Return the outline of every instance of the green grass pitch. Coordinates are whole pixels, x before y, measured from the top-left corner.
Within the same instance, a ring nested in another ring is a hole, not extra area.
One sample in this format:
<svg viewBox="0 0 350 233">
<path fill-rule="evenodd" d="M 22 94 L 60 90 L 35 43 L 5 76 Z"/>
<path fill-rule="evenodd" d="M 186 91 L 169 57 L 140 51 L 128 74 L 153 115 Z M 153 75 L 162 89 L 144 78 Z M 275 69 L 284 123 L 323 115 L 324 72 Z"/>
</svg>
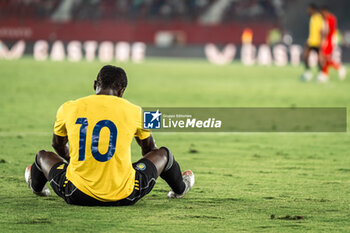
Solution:
<svg viewBox="0 0 350 233">
<path fill-rule="evenodd" d="M 41 149 L 51 150 L 51 134 L 57 108 L 65 101 L 93 94 L 93 81 L 103 63 L 95 62 L 36 62 L 29 58 L 14 61 L 0 60 L 0 232 L 179 232 L 293 232 L 350 231 L 350 157 L 349 146 L 350 138 L 348 133 L 243 133 L 230 134 L 210 133 L 154 133 L 158 146 L 165 145 L 172 150 L 183 170 L 192 169 L 196 176 L 196 183 L 193 190 L 182 200 L 170 200 L 165 197 L 169 189 L 164 181 L 159 180 L 151 193 L 132 207 L 88 207 L 70 206 L 54 194 L 50 197 L 40 198 L 33 195 L 24 181 L 24 168 L 33 161 L 35 153 Z M 335 73 L 331 73 L 331 82 L 325 85 L 314 83 L 301 83 L 298 79 L 303 67 L 245 67 L 238 63 L 225 66 L 215 66 L 200 60 L 189 60 L 151 59 L 142 64 L 119 64 L 126 69 L 129 79 L 129 84 L 125 97 L 140 106 L 190 107 L 350 107 L 350 80 L 339 81 Z M 140 149 L 133 142 L 132 153 L 134 162 L 140 157 Z M 190 148 L 196 149 L 199 153 L 190 153 Z"/>
</svg>

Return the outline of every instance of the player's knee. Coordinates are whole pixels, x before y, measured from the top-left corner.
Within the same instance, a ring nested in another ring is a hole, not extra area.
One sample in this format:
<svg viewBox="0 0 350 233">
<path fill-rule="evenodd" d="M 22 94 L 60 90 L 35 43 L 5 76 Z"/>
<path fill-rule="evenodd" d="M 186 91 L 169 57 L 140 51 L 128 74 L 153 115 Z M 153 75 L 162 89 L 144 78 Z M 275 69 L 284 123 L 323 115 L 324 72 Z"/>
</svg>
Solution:
<svg viewBox="0 0 350 233">
<path fill-rule="evenodd" d="M 38 165 L 40 165 L 42 160 L 43 160 L 47 157 L 50 152 L 49 152 L 45 150 L 40 150 L 36 155 L 36 156 L 35 160 Z"/>
<path fill-rule="evenodd" d="M 158 150 L 162 150 L 165 151 L 165 155 L 167 160 L 167 162 L 165 166 L 164 171 L 168 171 L 172 166 L 174 162 L 174 157 L 170 151 L 167 147 L 162 147 Z"/>
<path fill-rule="evenodd" d="M 156 150 L 157 152 L 158 157 L 161 157 L 161 159 L 166 165 L 168 162 L 168 150 L 166 148 L 162 147 Z"/>
<path fill-rule="evenodd" d="M 44 154 L 48 152 L 45 150 L 41 150 L 36 154 Z"/>
<path fill-rule="evenodd" d="M 41 150 L 36 154 L 35 159 L 35 163 L 39 169 L 40 171 L 41 167 L 41 162 L 45 156 L 47 152 L 48 151 L 42 150 Z"/>
<path fill-rule="evenodd" d="M 40 150 L 36 155 L 36 159 L 37 157 L 38 159 L 44 157 L 47 153 L 48 152 L 44 150 Z"/>
<path fill-rule="evenodd" d="M 165 156 L 167 160 L 168 156 L 168 154 L 167 156 L 168 152 L 168 149 L 165 147 L 159 147 L 161 148 L 157 149 L 160 155 L 161 154 L 164 158 Z"/>
</svg>

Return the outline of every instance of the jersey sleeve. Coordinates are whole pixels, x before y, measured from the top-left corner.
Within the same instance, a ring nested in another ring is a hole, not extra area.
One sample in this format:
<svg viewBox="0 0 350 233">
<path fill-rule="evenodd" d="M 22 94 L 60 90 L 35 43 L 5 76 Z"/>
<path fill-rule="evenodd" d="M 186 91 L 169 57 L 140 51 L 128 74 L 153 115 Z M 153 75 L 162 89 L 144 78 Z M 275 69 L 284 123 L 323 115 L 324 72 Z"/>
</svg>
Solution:
<svg viewBox="0 0 350 233">
<path fill-rule="evenodd" d="M 54 134 L 62 137 L 67 136 L 67 133 L 65 121 L 64 105 L 65 104 L 61 105 L 57 112 L 56 116 L 56 120 L 54 126 Z"/>
<path fill-rule="evenodd" d="M 143 111 L 140 107 L 138 113 L 139 117 L 137 119 L 137 125 L 135 134 L 134 136 L 139 138 L 139 139 L 143 140 L 151 136 L 151 131 L 143 128 Z"/>
</svg>

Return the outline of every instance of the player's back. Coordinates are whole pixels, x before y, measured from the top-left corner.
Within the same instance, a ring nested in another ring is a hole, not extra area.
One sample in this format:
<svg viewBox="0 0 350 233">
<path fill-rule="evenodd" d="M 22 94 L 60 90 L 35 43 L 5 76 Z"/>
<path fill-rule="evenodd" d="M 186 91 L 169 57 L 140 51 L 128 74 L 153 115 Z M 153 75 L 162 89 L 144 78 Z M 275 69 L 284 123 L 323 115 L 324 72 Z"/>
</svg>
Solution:
<svg viewBox="0 0 350 233">
<path fill-rule="evenodd" d="M 320 13 L 315 13 L 311 16 L 309 26 L 309 30 L 308 45 L 314 47 L 319 47 L 321 43 L 321 33 L 323 25 L 323 19 Z"/>
<path fill-rule="evenodd" d="M 68 136 L 71 159 L 67 171 L 67 179 L 71 181 L 77 188 L 86 194 L 102 201 L 114 201 L 122 199 L 128 196 L 132 191 L 134 186 L 135 172 L 131 163 L 130 145 L 134 136 L 141 128 L 141 108 L 132 104 L 126 100 L 115 96 L 107 95 L 92 95 L 73 101 L 69 101 L 62 105 L 57 114 L 57 119 L 55 125 L 55 133 L 59 136 Z M 139 138 L 148 137 L 145 132 Z"/>
<path fill-rule="evenodd" d="M 335 15 L 330 13 L 328 13 L 326 18 L 328 29 L 328 33 L 327 37 L 330 41 L 336 32 L 337 28 L 337 20 Z"/>
</svg>

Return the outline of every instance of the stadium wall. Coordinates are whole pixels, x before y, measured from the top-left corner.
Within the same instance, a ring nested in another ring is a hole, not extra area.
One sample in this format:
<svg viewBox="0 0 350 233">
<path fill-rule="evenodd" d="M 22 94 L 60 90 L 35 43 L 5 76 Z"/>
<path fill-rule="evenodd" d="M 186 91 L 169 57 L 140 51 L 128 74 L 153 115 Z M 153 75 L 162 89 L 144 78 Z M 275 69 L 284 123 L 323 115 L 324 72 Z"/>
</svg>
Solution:
<svg viewBox="0 0 350 233">
<path fill-rule="evenodd" d="M 182 36 L 180 43 L 187 44 L 202 44 L 209 43 L 222 44 L 233 43 L 237 44 L 241 42 L 241 37 L 242 31 L 246 28 L 250 28 L 254 33 L 254 37 L 253 42 L 257 44 L 266 43 L 267 33 L 272 29 L 278 27 L 277 23 L 267 22 L 253 22 L 241 23 L 237 22 L 225 24 L 207 26 L 192 22 L 168 22 L 156 21 L 126 22 L 104 21 L 95 23 L 90 21 L 84 21 L 61 23 L 57 23 L 46 20 L 41 21 L 33 19 L 19 20 L 21 19 L 7 19 L 0 22 L 0 39 L 5 40 L 15 40 L 24 39 L 28 41 L 45 40 L 52 41 L 56 40 L 69 41 L 75 40 L 84 41 L 88 40 L 105 41 L 105 40 L 134 42 L 137 41 L 149 44 L 154 44 L 157 33 L 161 31 L 165 31 L 180 32 Z"/>
</svg>

